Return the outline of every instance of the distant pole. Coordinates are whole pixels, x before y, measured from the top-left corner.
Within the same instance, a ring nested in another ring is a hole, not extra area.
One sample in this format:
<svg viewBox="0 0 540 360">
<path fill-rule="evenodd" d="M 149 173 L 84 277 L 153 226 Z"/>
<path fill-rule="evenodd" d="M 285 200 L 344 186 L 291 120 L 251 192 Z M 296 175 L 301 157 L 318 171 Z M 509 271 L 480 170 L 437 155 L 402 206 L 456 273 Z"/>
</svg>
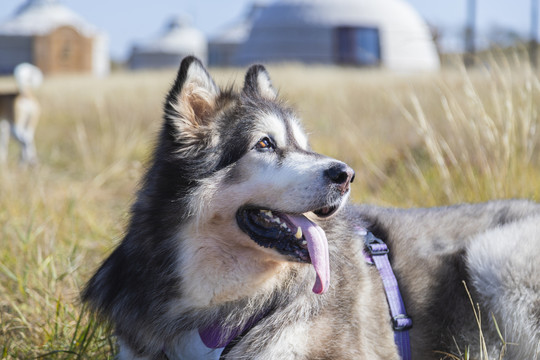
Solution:
<svg viewBox="0 0 540 360">
<path fill-rule="evenodd" d="M 476 0 L 467 0 L 467 22 L 465 34 L 465 42 L 466 52 L 464 61 L 467 67 L 474 65 L 475 59 L 475 51 L 476 53 L 475 44 L 475 39 L 476 17 Z"/>
<path fill-rule="evenodd" d="M 531 0 L 531 22 L 530 35 L 529 54 L 531 65 L 536 68 L 537 66 L 537 57 L 538 35 L 538 0 Z"/>
</svg>

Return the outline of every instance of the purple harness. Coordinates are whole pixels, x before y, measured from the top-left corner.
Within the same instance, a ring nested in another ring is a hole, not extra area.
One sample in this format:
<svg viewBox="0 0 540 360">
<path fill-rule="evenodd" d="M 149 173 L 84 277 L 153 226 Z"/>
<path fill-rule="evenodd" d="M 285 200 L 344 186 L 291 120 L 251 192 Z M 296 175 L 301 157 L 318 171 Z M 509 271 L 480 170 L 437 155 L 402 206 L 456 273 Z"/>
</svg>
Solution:
<svg viewBox="0 0 540 360">
<path fill-rule="evenodd" d="M 411 360 L 411 353 L 409 333 L 408 329 L 412 328 L 412 319 L 407 315 L 402 297 L 400 293 L 398 284 L 389 261 L 388 256 L 389 251 L 387 245 L 381 240 L 364 228 L 358 227 L 355 229 L 358 235 L 363 236 L 365 244 L 364 252 L 364 258 L 368 264 L 375 265 L 382 279 L 384 288 L 392 319 L 392 324 L 394 331 L 394 339 L 399 351 L 400 356 L 404 360 Z"/>
<path fill-rule="evenodd" d="M 358 235 L 363 237 L 365 245 L 363 253 L 366 262 L 371 265 L 375 265 L 381 276 L 392 319 L 392 324 L 394 331 L 394 339 L 399 351 L 400 356 L 404 360 L 411 360 L 411 353 L 409 331 L 412 327 L 412 322 L 411 318 L 407 316 L 404 304 L 399 289 L 398 284 L 390 264 L 388 257 L 389 250 L 386 244 L 366 229 L 361 227 L 356 227 L 355 230 Z M 224 355 L 223 351 L 231 347 L 233 340 L 238 336 L 252 328 L 265 315 L 255 316 L 244 328 L 232 331 L 229 337 L 223 340 L 219 325 L 210 326 L 209 328 L 199 330 L 199 336 L 207 349 L 214 349 L 218 351 L 215 355 L 216 359 Z"/>
</svg>

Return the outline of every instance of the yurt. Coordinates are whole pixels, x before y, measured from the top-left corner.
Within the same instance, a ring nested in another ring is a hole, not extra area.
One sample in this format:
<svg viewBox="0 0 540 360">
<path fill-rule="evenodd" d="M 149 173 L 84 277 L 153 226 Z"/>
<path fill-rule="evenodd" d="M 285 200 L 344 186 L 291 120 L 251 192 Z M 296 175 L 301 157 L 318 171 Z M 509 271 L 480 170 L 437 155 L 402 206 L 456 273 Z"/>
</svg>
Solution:
<svg viewBox="0 0 540 360">
<path fill-rule="evenodd" d="M 299 62 L 313 64 L 338 64 L 360 66 L 378 66 L 397 71 L 436 70 L 440 65 L 437 51 L 428 27 L 413 7 L 403 0 L 278 0 L 265 7 L 254 21 L 249 37 L 241 47 L 238 54 L 238 64 L 245 64 L 260 62 Z"/>
<path fill-rule="evenodd" d="M 108 74 L 110 68 L 107 36 L 57 0 L 27 0 L 16 12 L 13 16 L 0 24 L 0 73 L 12 73 L 16 65 L 23 62 L 32 63 L 41 69 L 45 74 L 58 73 L 89 73 L 100 76 Z"/>
<path fill-rule="evenodd" d="M 179 16 L 172 19 L 167 25 L 165 30 L 161 36 L 143 43 L 134 46 L 128 62 L 131 69 L 163 68 L 178 67 L 183 57 L 190 55 L 195 55 L 206 63 L 207 57 L 207 41 L 205 35 L 197 29 L 191 26 L 188 16 Z"/>
</svg>

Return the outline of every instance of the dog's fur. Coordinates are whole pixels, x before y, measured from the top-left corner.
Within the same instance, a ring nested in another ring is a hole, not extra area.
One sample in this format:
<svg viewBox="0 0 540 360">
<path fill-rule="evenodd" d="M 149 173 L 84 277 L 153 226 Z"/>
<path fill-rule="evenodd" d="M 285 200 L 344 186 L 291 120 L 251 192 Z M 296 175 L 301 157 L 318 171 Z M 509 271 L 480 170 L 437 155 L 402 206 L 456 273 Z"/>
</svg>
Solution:
<svg viewBox="0 0 540 360">
<path fill-rule="evenodd" d="M 505 350 L 507 359 L 539 359 L 540 319 L 540 206 L 533 202 L 517 200 L 411 210 L 345 205 L 352 173 L 344 164 L 312 152 L 294 112 L 279 101 L 265 69 L 258 64 L 248 70 L 242 91 L 220 90 L 197 59 L 190 57 L 183 60 L 178 75 L 166 99 L 164 121 L 150 166 L 132 209 L 132 216 L 124 239 L 88 283 L 82 299 L 114 325 L 121 346 L 120 359 L 176 359 L 190 332 L 220 320 L 224 328 L 241 326 L 260 313 L 268 314 L 238 340 L 223 359 L 399 359 L 380 275 L 362 256 L 363 240 L 353 229 L 362 225 L 387 242 L 391 251 L 391 261 L 414 326 L 410 332 L 413 359 L 437 359 L 446 357 L 439 352 L 455 353 L 468 347 L 473 359 L 482 345 L 473 310 L 479 311 L 487 350 L 493 358 L 498 358 L 502 347 L 493 319 L 509 344 Z M 313 265 L 284 255 L 271 246 L 263 248 L 238 227 L 237 212 L 246 205 L 306 216 L 323 228 L 328 240 L 331 275 L 329 290 L 316 295 L 311 288 L 316 277 Z M 317 217 L 312 210 L 339 204 L 339 212 L 328 218 Z M 474 302 L 479 302 L 479 309 L 472 305 L 462 281 L 467 284 Z M 341 179 L 329 175 L 329 169 L 341 168 Z M 271 139 L 273 147 L 269 151 L 260 139 Z"/>
<path fill-rule="evenodd" d="M 18 88 L 18 92 L 0 94 L 0 164 L 7 161 L 8 145 L 10 134 L 17 140 L 21 147 L 21 153 L 20 162 L 24 164 L 34 164 L 38 161 L 34 141 L 35 130 L 40 116 L 40 106 L 38 101 L 33 93 L 33 89 L 37 88 L 41 84 L 42 78 L 42 72 L 36 67 L 27 63 L 22 63 L 15 68 L 14 74 Z"/>
</svg>

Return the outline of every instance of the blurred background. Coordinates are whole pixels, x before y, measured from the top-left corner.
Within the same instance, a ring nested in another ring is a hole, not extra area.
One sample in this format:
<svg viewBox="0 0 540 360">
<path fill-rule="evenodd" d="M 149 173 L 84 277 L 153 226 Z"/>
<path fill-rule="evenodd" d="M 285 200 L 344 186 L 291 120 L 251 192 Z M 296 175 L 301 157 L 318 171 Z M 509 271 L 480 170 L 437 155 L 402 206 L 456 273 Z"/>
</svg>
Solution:
<svg viewBox="0 0 540 360">
<path fill-rule="evenodd" d="M 208 1 L 0 0 L 0 359 L 113 359 L 117 348 L 112 331 L 82 309 L 78 294 L 99 264 L 122 238 L 130 207 L 151 154 L 155 137 L 162 121 L 162 105 L 182 57 L 196 54 L 207 66 L 218 85 L 240 87 L 248 64 L 264 62 L 280 95 L 302 118 L 314 150 L 346 162 L 357 171 L 352 190 L 352 201 L 395 207 L 438 206 L 463 202 L 507 198 L 524 198 L 538 201 L 540 195 L 540 83 L 537 66 L 538 0 L 349 0 Z M 21 103 L 40 119 L 13 126 L 14 103 Z M 462 339 L 447 358 L 464 360 L 467 356 L 468 339 Z M 34 70 L 15 71 L 21 63 L 34 64 L 44 75 L 27 78 Z M 33 148 L 23 144 L 33 139 Z"/>
<path fill-rule="evenodd" d="M 269 1 L 253 0 L 211 1 L 153 1 L 151 5 L 141 1 L 119 1 L 3 0 L 0 12 L 0 73 L 10 73 L 18 62 L 24 61 L 34 63 L 47 73 L 80 71 L 103 75 L 116 68 L 140 69 L 176 66 L 185 54 L 195 54 L 212 66 L 241 66 L 255 61 L 272 62 L 297 62 L 314 64 L 342 64 L 362 66 L 380 66 L 392 69 L 436 69 L 446 54 L 483 51 L 495 46 L 504 48 L 524 44 L 535 45 L 538 31 L 538 0 L 407 0 Z"/>
</svg>

